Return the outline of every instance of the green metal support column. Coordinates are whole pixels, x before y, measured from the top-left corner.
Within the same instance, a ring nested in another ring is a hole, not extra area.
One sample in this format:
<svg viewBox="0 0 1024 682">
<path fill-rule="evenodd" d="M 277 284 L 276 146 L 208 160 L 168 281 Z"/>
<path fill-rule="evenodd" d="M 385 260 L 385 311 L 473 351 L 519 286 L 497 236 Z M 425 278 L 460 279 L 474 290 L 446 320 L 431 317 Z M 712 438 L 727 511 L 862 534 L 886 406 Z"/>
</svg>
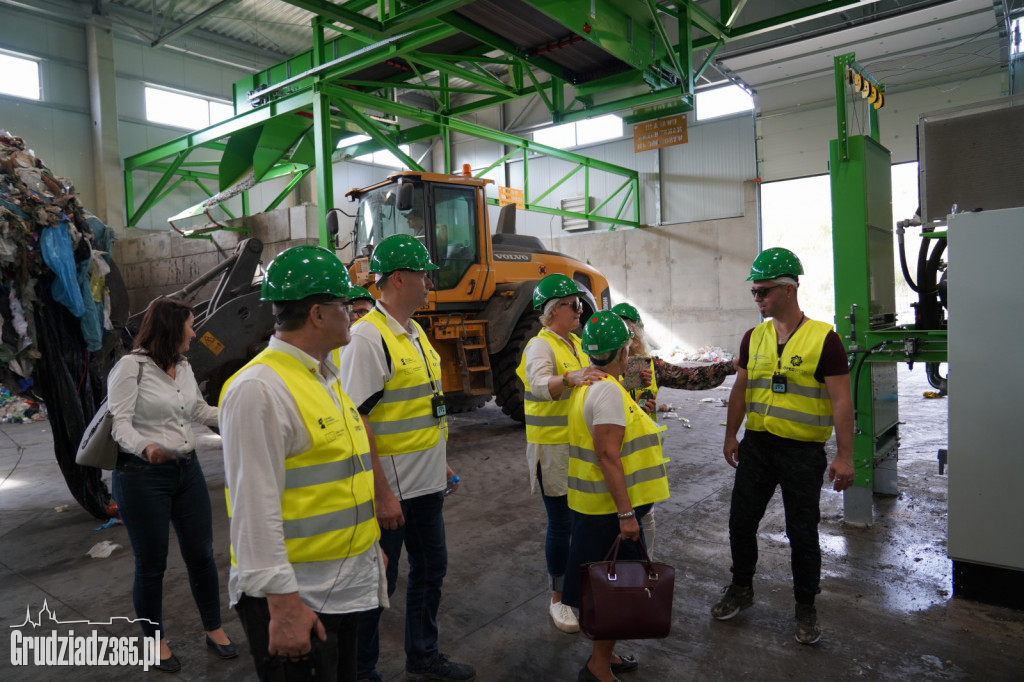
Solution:
<svg viewBox="0 0 1024 682">
<path fill-rule="evenodd" d="M 895 362 L 865 362 L 859 355 L 879 349 L 865 346 L 872 332 L 895 328 L 895 298 L 891 174 L 890 152 L 872 137 L 846 135 L 830 142 L 830 163 L 835 294 L 836 328 L 851 354 L 857 358 L 851 378 L 855 411 L 853 454 L 856 478 L 855 485 L 844 493 L 844 516 L 847 523 L 867 527 L 873 523 L 873 493 L 893 495 L 897 492 L 896 466 L 899 441 L 898 389 Z M 847 65 L 836 58 L 837 103 L 845 103 L 845 86 L 840 74 Z M 837 113 L 839 132 L 845 132 L 845 106 L 840 106 Z"/>
<path fill-rule="evenodd" d="M 317 204 L 319 244 L 326 245 L 330 243 L 327 228 L 327 213 L 334 205 L 333 182 L 332 145 L 330 99 L 328 95 L 321 91 L 319 82 L 314 88 L 313 104 L 315 160 L 317 192 Z"/>
</svg>

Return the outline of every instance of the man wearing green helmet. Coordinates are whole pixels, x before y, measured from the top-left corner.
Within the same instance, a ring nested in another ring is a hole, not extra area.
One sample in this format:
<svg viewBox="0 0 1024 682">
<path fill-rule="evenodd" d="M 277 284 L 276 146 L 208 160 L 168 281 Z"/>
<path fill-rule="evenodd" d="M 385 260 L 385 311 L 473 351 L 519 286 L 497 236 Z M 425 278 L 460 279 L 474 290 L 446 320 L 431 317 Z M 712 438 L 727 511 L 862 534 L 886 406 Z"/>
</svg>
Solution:
<svg viewBox="0 0 1024 682">
<path fill-rule="evenodd" d="M 796 641 L 812 645 L 821 639 L 814 600 L 820 589 L 821 556 L 818 533 L 820 492 L 826 467 L 835 491 L 843 491 L 853 484 L 852 442 L 854 421 L 846 353 L 840 338 L 829 324 L 809 319 L 800 309 L 797 294 L 802 265 L 794 253 L 785 248 L 769 248 L 756 257 L 747 280 L 753 283 L 751 291 L 763 318 L 769 318 L 747 333 L 741 342 L 736 380 L 730 395 L 723 453 L 727 462 L 736 469 L 729 520 L 733 580 L 711 611 L 715 619 L 726 620 L 753 604 L 752 582 L 757 560 L 757 529 L 776 487 L 782 488 L 787 534 L 790 542 L 796 617 Z M 835 428 L 837 453 L 829 465 L 824 446 Z M 737 433 L 746 418 L 744 440 L 737 441 Z"/>
<path fill-rule="evenodd" d="M 568 400 L 574 387 L 587 384 L 605 375 L 600 369 L 586 366 L 579 338 L 573 331 L 578 327 L 584 293 L 572 279 L 563 274 L 551 274 L 540 280 L 533 292 L 534 309 L 541 311 L 540 321 L 544 328 L 525 347 L 517 372 L 524 385 L 528 469 L 533 493 L 539 482 L 547 516 L 545 555 L 552 594 L 548 612 L 557 629 L 570 633 L 579 631 L 578 621 L 570 608 L 562 603 L 561 596 L 570 542 L 570 519 L 567 501 L 568 443 Z"/>
<path fill-rule="evenodd" d="M 583 329 L 582 347 L 592 364 L 606 373 L 601 379 L 575 389 L 569 401 L 569 439 L 568 504 L 572 512 L 572 541 L 562 599 L 568 605 L 578 607 L 580 602 L 580 566 L 602 560 L 617 537 L 635 542 L 622 543 L 618 555 L 621 560 L 640 559 L 642 554 L 637 544 L 645 540 L 640 524 L 654 503 L 670 496 L 660 436 L 665 427 L 659 427 L 632 399 L 617 379 L 625 370 L 632 335 L 621 318 L 612 311 L 599 311 L 590 317 Z M 616 673 L 636 669 L 639 663 L 634 656 L 614 655 L 615 640 L 594 640 L 590 657 L 577 676 L 579 681 L 617 680 Z"/>
<path fill-rule="evenodd" d="M 350 326 L 354 325 L 373 309 L 375 300 L 371 292 L 360 286 L 352 285 L 347 293 L 350 306 L 349 319 L 350 317 Z M 343 346 L 340 346 L 333 350 L 331 355 L 332 360 L 336 367 L 341 367 L 341 362 L 340 357 Z"/>
<path fill-rule="evenodd" d="M 219 403 L 232 555 L 228 592 L 247 634 L 260 680 L 274 667 L 282 668 L 286 677 L 300 679 L 329 665 L 331 678 L 355 679 L 355 651 L 360 613 L 382 605 L 380 530 L 374 514 L 374 481 L 369 440 L 354 404 L 340 389 L 336 370 L 328 358 L 332 349 L 349 342 L 348 294 L 351 284 L 344 266 L 330 250 L 311 245 L 288 248 L 268 265 L 261 298 L 272 303 L 276 329 L 266 348 L 225 383 Z"/>
<path fill-rule="evenodd" d="M 349 299 L 352 305 L 351 317 L 353 324 L 361 319 L 373 309 L 375 300 L 371 292 L 364 288 L 359 286 L 352 286 L 349 292 Z"/>
<path fill-rule="evenodd" d="M 454 662 L 439 650 L 437 616 L 447 559 L 443 512 L 444 489 L 454 474 L 446 460 L 447 422 L 441 383 L 440 357 L 412 315 L 427 303 L 433 285 L 430 272 L 437 269 L 423 244 L 410 235 L 391 235 L 378 244 L 370 257 L 370 270 L 381 293 L 377 306 L 352 328 L 352 342 L 342 350 L 340 366 L 344 391 L 353 398 L 374 447 L 372 458 L 376 485 L 376 510 L 381 529 L 381 546 L 388 559 L 386 574 L 388 595 L 396 589 L 402 545 L 406 548 L 410 567 L 406 595 L 405 661 L 406 681 L 444 680 L 471 681 L 476 675 L 472 665 Z M 379 656 L 379 626 L 381 607 L 363 613 L 359 627 L 358 679 L 380 680 L 376 667 Z"/>
</svg>

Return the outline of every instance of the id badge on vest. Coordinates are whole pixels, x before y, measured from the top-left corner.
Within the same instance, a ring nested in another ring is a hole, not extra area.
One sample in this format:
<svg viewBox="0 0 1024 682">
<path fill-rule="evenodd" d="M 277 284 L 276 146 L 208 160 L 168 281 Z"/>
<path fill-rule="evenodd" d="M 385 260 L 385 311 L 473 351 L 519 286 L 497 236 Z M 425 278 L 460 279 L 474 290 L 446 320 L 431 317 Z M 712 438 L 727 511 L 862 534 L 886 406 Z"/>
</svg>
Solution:
<svg viewBox="0 0 1024 682">
<path fill-rule="evenodd" d="M 787 378 L 785 374 L 779 373 L 777 372 L 772 375 L 771 384 L 771 390 L 773 393 L 782 394 L 787 393 Z"/>
<path fill-rule="evenodd" d="M 431 401 L 433 416 L 439 419 L 446 417 L 446 397 L 442 394 L 434 394 Z"/>
</svg>

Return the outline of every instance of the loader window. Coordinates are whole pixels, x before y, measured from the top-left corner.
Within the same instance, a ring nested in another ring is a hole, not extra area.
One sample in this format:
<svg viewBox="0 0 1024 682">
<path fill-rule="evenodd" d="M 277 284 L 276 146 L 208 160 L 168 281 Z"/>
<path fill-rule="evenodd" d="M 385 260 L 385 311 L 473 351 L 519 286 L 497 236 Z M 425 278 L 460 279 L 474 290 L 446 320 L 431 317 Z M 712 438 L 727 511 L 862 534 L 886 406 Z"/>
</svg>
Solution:
<svg viewBox="0 0 1024 682">
<path fill-rule="evenodd" d="M 432 254 L 433 260 L 440 268 L 437 287 L 442 290 L 453 288 L 459 283 L 472 263 L 479 262 L 479 250 L 476 209 L 476 193 L 473 188 L 454 186 L 434 185 L 435 237 Z"/>
<path fill-rule="evenodd" d="M 410 214 L 414 213 L 423 216 L 423 192 L 421 186 L 416 186 L 414 194 L 414 210 L 403 213 L 396 209 L 396 186 L 390 185 L 369 192 L 361 198 L 357 213 L 356 225 L 357 253 L 363 255 L 363 247 L 377 245 L 383 238 L 396 234 L 411 234 L 415 232 Z"/>
</svg>

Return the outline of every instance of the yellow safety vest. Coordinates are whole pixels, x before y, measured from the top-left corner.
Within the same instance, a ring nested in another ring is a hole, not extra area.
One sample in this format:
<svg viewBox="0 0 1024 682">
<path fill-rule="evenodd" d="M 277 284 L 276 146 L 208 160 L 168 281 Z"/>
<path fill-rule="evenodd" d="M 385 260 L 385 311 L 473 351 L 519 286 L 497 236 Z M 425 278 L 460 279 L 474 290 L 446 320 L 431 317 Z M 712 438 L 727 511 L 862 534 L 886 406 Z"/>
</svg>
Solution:
<svg viewBox="0 0 1024 682">
<path fill-rule="evenodd" d="M 368 416 L 375 438 L 378 456 L 416 455 L 435 446 L 443 433 L 447 439 L 447 425 L 445 420 L 434 417 L 432 402 L 434 393 L 441 394 L 441 376 L 440 357 L 430 344 L 423 330 L 414 320 L 409 320 L 418 333 L 423 356 L 408 335 L 395 336 L 389 328 L 385 314 L 375 309 L 362 318 L 378 329 L 389 352 L 394 370 L 391 379 L 384 383 L 384 394 Z"/>
<path fill-rule="evenodd" d="M 831 435 L 833 427 L 832 406 L 826 385 L 817 381 L 814 375 L 817 369 L 826 336 L 833 328 L 825 322 L 808 320 L 798 328 L 784 347 L 784 357 L 780 359 L 774 324 L 769 320 L 755 327 L 750 337 L 747 386 L 745 395 L 747 416 L 746 429 L 754 431 L 766 431 L 780 437 L 809 442 L 826 442 Z M 786 376 L 786 393 L 772 392 L 772 376 L 778 373 Z"/>
<path fill-rule="evenodd" d="M 665 465 L 669 460 L 663 456 L 660 434 L 666 427 L 657 425 L 630 397 L 628 393 L 616 379 L 606 375 L 601 381 L 612 381 L 622 394 L 626 423 L 620 455 L 628 494 L 633 507 L 669 498 L 669 489 Z M 570 402 L 569 425 L 569 439 L 570 453 L 568 479 L 568 504 L 571 509 L 583 514 L 596 515 L 617 513 L 617 509 L 607 486 L 595 452 L 593 438 L 584 418 L 584 406 L 586 394 L 590 387 L 584 386 L 574 393 Z"/>
<path fill-rule="evenodd" d="M 566 388 L 557 400 L 548 400 L 538 399 L 532 392 L 526 376 L 526 354 L 525 350 L 516 371 L 524 386 L 524 408 L 527 440 L 531 443 L 540 444 L 564 444 L 568 442 L 568 426 L 569 400 L 573 393 L 572 387 Z M 574 334 L 570 334 L 573 351 L 569 349 L 564 339 L 554 332 L 545 328 L 541 330 L 536 338 L 543 339 L 551 348 L 555 357 L 555 371 L 560 375 L 583 368 L 580 359 L 584 356 L 580 337 Z"/>
<path fill-rule="evenodd" d="M 312 443 L 309 449 L 285 459 L 285 489 L 280 501 L 287 554 L 291 563 L 334 560 L 358 555 L 367 550 L 381 536 L 374 509 L 374 478 L 367 434 L 353 402 L 333 384 L 337 404 L 322 384 L 311 376 L 308 368 L 288 353 L 265 349 L 239 371 L 260 363 L 274 370 L 282 380 L 295 401 Z M 221 400 L 235 378 L 237 373 L 223 385 Z M 228 515 L 232 516 L 229 490 L 225 487 Z M 237 566 L 232 546 L 230 560 Z"/>
</svg>

